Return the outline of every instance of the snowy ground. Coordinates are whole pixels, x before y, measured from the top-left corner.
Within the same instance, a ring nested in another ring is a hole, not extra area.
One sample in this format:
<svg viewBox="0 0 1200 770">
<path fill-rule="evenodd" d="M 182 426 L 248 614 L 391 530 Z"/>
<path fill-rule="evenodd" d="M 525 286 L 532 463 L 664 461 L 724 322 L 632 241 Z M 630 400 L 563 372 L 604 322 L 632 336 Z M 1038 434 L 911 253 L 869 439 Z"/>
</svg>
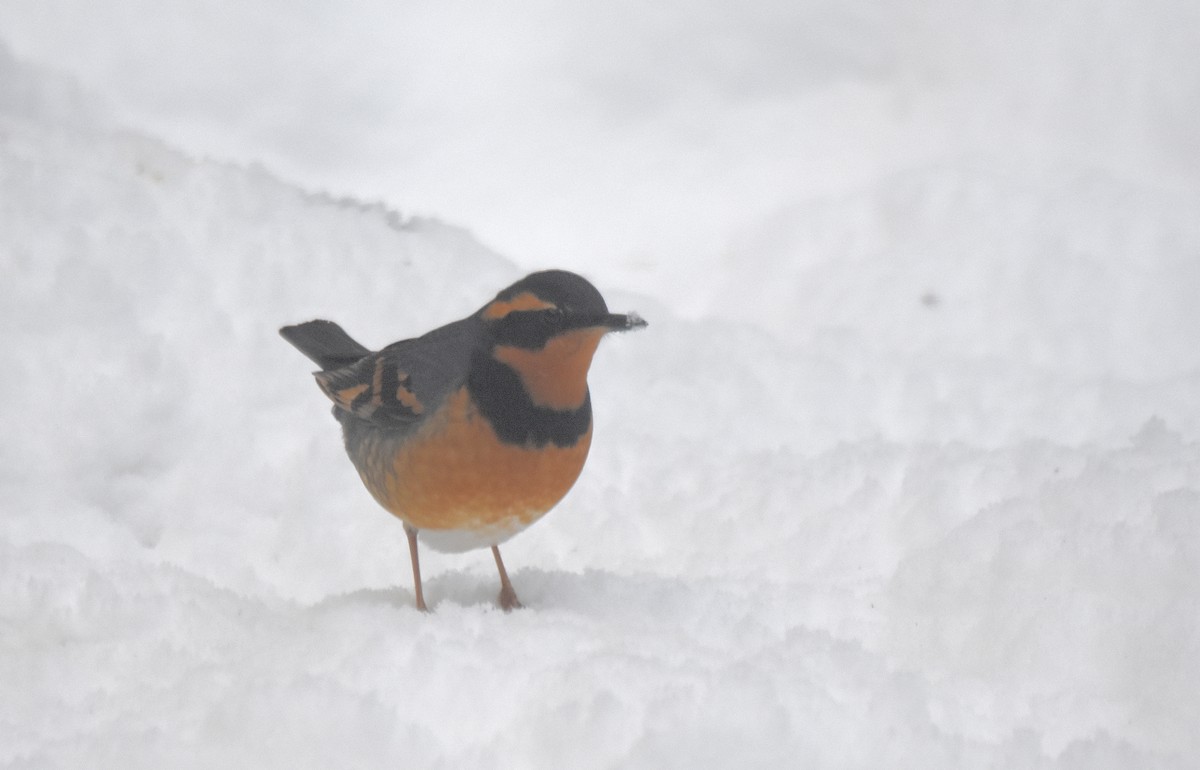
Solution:
<svg viewBox="0 0 1200 770">
<path fill-rule="evenodd" d="M 684 43 L 653 45 L 682 15 L 665 11 L 628 30 L 610 18 L 571 17 L 614 55 L 571 46 L 565 20 L 545 7 L 472 25 L 423 5 L 422 28 L 446 31 L 453 45 L 398 46 L 393 65 L 379 50 L 398 21 L 364 0 L 346 7 L 385 18 L 341 86 L 326 85 L 306 48 L 286 49 L 264 70 L 251 45 L 280 19 L 329 34 L 322 52 L 345 64 L 357 38 L 308 7 L 291 17 L 265 0 L 224 16 L 170 15 L 175 3 L 80 4 L 13 0 L 0 7 L 0 332 L 7 365 L 0 396 L 0 767 L 1196 767 L 1200 758 L 1200 276 L 1200 64 L 1187 44 L 1200 24 L 1189 4 L 1080 3 L 1032 21 L 990 2 L 968 18 L 952 4 L 809 6 L 798 22 L 770 3 L 735 17 L 708 3 L 671 40 L 719 41 L 708 60 Z M 402 531 L 360 488 L 305 361 L 274 334 L 282 322 L 332 316 L 372 345 L 466 314 L 530 266 L 569 265 L 595 277 L 614 308 L 640 310 L 650 329 L 605 341 L 593 373 L 598 433 L 584 477 L 560 508 L 504 551 L 526 609 L 508 616 L 494 609 L 495 573 L 487 553 L 425 557 L 432 616 L 414 612 Z M 446 97 L 430 73 L 460 49 L 476 53 L 462 67 L 524 84 L 488 127 L 511 140 L 525 118 L 534 134 L 501 160 L 450 130 L 495 83 Z M 534 16 L 549 25 L 540 46 L 468 45 L 498 24 L 538 41 Z M 372 76 L 416 73 L 405 100 L 367 99 Z M 227 32 L 225 64 L 186 65 L 216 29 Z M 546 141 L 555 125 L 581 129 L 590 147 L 577 155 Z M 501 244 L 521 268 L 459 229 L 408 211 L 447 216 Z M 778 62 L 801 37 L 810 43 L 796 74 Z M 591 88 L 590 114 L 562 93 L 581 82 Z M 577 68 L 540 80 L 530 72 L 568 60 Z M 311 138 L 359 147 L 334 158 Z M 270 123 L 271 106 L 293 105 L 297 115 Z M 313 104 L 307 86 L 349 101 Z M 111 42 L 84 34 L 106 21 Z M 203 160 L 176 147 L 240 160 Z"/>
</svg>

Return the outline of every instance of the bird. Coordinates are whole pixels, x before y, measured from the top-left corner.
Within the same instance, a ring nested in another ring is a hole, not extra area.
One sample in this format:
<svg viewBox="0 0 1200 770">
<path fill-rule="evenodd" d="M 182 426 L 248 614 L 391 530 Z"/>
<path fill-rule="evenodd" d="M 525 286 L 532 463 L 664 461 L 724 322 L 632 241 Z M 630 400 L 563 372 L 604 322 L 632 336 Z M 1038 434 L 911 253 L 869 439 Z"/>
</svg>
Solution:
<svg viewBox="0 0 1200 770">
<path fill-rule="evenodd" d="M 500 554 L 498 546 L 542 517 L 564 497 L 580 475 L 592 443 L 593 419 L 587 375 L 599 342 L 607 333 L 642 328 L 648 323 L 636 313 L 611 313 L 602 295 L 586 278 L 565 270 L 537 271 L 510 285 L 470 316 L 372 352 L 331 320 L 315 320 L 280 328 L 280 335 L 321 368 L 313 374 L 342 429 L 346 452 L 368 491 L 379 505 L 402 522 L 409 546 L 416 609 L 428 612 L 421 580 L 418 542 L 448 554 L 490 547 L 500 578 L 499 606 L 507 612 L 521 606 Z"/>
</svg>

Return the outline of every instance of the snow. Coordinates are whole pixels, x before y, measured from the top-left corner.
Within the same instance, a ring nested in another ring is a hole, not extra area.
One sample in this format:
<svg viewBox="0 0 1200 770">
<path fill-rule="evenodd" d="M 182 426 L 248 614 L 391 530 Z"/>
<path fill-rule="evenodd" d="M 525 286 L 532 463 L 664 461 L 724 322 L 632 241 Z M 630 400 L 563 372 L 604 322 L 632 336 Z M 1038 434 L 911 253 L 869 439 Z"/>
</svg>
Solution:
<svg viewBox="0 0 1200 770">
<path fill-rule="evenodd" d="M 208 15 L 181 3 L 9 2 L 0 7 L 0 338 L 7 365 L 0 396 L 0 767 L 879 767 L 1190 768 L 1200 764 L 1200 314 L 1200 65 L 1191 49 L 1200 21 L 1189 3 L 947 4 L 722 4 L 566 12 L 543 3 L 481 16 L 454 5 L 248 3 Z M 361 489 L 306 362 L 274 333 L 282 323 L 329 316 L 373 346 L 464 316 L 530 267 L 569 266 L 594 278 L 615 310 L 639 310 L 650 327 L 604 340 L 591 375 L 597 427 L 588 468 L 562 506 L 505 546 L 505 560 L 526 610 L 500 613 L 490 553 L 421 554 L 432 615 L 414 611 L 403 531 Z M 294 41 L 266 55 L 261 39 Z"/>
</svg>

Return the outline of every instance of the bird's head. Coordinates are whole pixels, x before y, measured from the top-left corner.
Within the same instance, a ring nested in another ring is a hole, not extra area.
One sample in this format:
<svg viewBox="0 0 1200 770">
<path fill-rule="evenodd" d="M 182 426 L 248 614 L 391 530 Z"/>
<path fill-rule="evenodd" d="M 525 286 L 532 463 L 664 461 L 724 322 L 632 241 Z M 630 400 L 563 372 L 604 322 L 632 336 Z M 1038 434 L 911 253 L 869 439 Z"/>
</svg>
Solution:
<svg viewBox="0 0 1200 770">
<path fill-rule="evenodd" d="M 535 405 L 562 410 L 578 408 L 587 395 L 586 375 L 599 341 L 608 332 L 630 330 L 647 326 L 637 314 L 611 314 L 603 298 L 591 283 L 577 274 L 560 270 L 549 270 L 531 274 L 505 289 L 479 311 L 491 345 L 491 355 L 516 371 Z"/>
</svg>

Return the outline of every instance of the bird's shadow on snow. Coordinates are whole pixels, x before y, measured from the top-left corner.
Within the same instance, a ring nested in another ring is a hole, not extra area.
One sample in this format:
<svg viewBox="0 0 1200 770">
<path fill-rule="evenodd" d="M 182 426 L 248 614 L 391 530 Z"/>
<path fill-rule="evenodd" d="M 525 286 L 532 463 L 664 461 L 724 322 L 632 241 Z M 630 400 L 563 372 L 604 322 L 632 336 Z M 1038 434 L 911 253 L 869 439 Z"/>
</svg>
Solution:
<svg viewBox="0 0 1200 770">
<path fill-rule="evenodd" d="M 580 573 L 523 569 L 512 574 L 512 580 L 523 607 L 513 613 L 515 617 L 548 614 L 586 616 L 651 615 L 660 621 L 675 608 L 694 605 L 698 601 L 711 601 L 720 591 L 714 581 L 685 579 L 641 573 L 627 574 L 590 570 Z M 499 584 L 496 576 L 464 571 L 451 571 L 427 579 L 424 584 L 426 602 L 434 612 L 502 613 L 498 603 Z M 311 606 L 316 611 L 335 611 L 352 607 L 416 612 L 414 594 L 410 586 L 361 589 L 320 599 Z"/>
</svg>

